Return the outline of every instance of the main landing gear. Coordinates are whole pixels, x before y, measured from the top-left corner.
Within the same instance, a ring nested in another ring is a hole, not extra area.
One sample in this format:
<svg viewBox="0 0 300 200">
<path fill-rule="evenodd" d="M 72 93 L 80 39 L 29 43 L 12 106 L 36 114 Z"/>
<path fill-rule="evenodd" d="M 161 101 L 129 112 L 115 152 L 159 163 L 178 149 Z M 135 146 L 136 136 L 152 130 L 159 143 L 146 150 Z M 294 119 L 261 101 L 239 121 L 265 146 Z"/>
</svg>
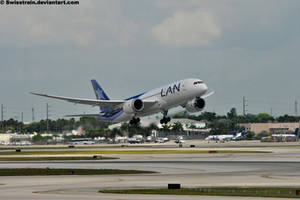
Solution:
<svg viewBox="0 0 300 200">
<path fill-rule="evenodd" d="M 166 117 L 164 116 L 160 121 L 161 124 L 168 124 L 166 123 L 170 122 L 171 118 L 170 117 Z"/>
<path fill-rule="evenodd" d="M 140 118 L 137 118 L 133 117 L 131 121 L 130 119 L 130 123 L 129 121 L 130 125 L 135 125 L 135 126 L 140 122 Z"/>
<path fill-rule="evenodd" d="M 160 121 L 161 124 L 168 124 L 166 123 L 170 122 L 171 119 L 172 118 L 168 117 L 167 116 L 168 111 L 164 111 L 163 113 L 163 117 Z"/>
</svg>

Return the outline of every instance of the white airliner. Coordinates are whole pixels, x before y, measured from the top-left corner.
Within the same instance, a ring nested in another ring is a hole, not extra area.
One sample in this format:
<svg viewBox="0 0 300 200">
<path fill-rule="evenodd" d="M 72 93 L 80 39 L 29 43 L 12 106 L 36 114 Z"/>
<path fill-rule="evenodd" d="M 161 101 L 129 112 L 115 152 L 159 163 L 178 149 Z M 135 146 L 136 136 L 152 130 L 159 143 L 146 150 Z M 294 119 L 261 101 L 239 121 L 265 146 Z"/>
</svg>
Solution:
<svg viewBox="0 0 300 200">
<path fill-rule="evenodd" d="M 245 137 L 246 132 L 244 128 L 241 132 L 236 134 L 236 136 L 235 136 L 231 139 L 236 141 L 238 140 L 242 140 L 246 138 Z"/>
<path fill-rule="evenodd" d="M 295 133 L 285 134 L 272 134 L 273 137 L 283 137 L 281 138 L 290 137 L 298 137 L 299 133 L 299 128 L 296 128 L 294 132 Z"/>
<path fill-rule="evenodd" d="M 239 133 L 238 134 L 236 129 L 235 128 L 231 134 L 223 135 L 212 135 L 205 138 L 206 141 L 218 141 L 223 142 L 233 140 L 239 140 L 243 138 L 245 134 L 245 130 L 243 128 L 242 132 Z"/>
<path fill-rule="evenodd" d="M 97 100 L 89 99 L 74 98 L 35 93 L 32 94 L 66 101 L 78 104 L 83 104 L 95 106 L 100 106 L 100 113 L 92 114 L 68 115 L 70 117 L 94 117 L 99 120 L 115 123 L 130 121 L 130 124 L 136 124 L 140 121 L 140 117 L 146 116 L 161 112 L 164 115 L 160 122 L 163 124 L 169 123 L 170 119 L 167 115 L 169 109 L 180 106 L 184 107 L 189 112 L 198 112 L 204 109 L 205 105 L 205 98 L 213 94 L 214 91 L 208 92 L 208 88 L 204 82 L 198 79 L 192 78 L 175 82 L 171 84 L 139 94 L 124 100 L 110 100 L 102 88 L 95 80 L 91 80 Z"/>
</svg>

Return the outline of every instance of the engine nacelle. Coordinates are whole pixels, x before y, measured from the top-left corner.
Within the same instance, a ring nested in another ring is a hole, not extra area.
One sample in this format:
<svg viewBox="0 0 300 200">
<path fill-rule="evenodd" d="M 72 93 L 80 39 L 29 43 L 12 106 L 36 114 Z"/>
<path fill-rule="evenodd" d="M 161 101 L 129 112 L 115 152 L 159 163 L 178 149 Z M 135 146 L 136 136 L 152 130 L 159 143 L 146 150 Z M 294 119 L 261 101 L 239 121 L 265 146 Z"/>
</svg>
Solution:
<svg viewBox="0 0 300 200">
<path fill-rule="evenodd" d="M 196 98 L 192 100 L 187 103 L 185 107 L 188 112 L 198 112 L 204 109 L 205 105 L 205 100 L 201 98 Z"/>
<path fill-rule="evenodd" d="M 142 111 L 144 108 L 144 104 L 142 100 L 140 99 L 134 99 L 130 100 L 124 103 L 123 108 L 124 112 L 128 114 L 132 114 Z"/>
</svg>

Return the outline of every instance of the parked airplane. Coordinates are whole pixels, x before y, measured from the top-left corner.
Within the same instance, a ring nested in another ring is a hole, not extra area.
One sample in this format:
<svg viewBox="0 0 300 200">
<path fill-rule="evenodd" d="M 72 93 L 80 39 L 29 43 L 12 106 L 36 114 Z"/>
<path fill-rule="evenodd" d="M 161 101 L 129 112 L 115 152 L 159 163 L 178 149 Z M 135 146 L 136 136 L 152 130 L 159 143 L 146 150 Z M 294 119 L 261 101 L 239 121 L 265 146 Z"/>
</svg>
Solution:
<svg viewBox="0 0 300 200">
<path fill-rule="evenodd" d="M 181 144 L 185 142 L 183 138 L 183 136 L 178 136 L 174 142 L 177 144 Z"/>
<path fill-rule="evenodd" d="M 95 106 L 100 106 L 100 113 L 94 114 L 67 115 L 70 117 L 94 117 L 99 120 L 115 123 L 130 121 L 130 124 L 136 124 L 140 121 L 140 117 L 150 115 L 161 112 L 164 116 L 161 120 L 161 124 L 166 124 L 170 121 L 170 117 L 167 117 L 168 110 L 175 107 L 182 106 L 189 112 L 198 112 L 204 109 L 205 105 L 205 98 L 213 94 L 215 92 L 207 92 L 208 88 L 204 82 L 198 79 L 190 78 L 191 79 L 186 79 L 155 89 L 137 95 L 123 100 L 110 100 L 102 88 L 95 80 L 91 80 L 97 100 L 89 99 L 74 98 L 35 93 L 32 92 L 32 94 L 45 97 L 63 100 L 78 104 L 83 104 Z"/>
<path fill-rule="evenodd" d="M 237 131 L 235 128 L 231 134 L 223 135 L 211 135 L 205 138 L 206 141 L 218 141 L 223 142 L 232 140 L 236 140 L 241 139 L 244 135 L 245 134 L 245 130 L 244 129 L 241 133 L 237 133 Z"/>
<path fill-rule="evenodd" d="M 246 131 L 245 133 L 245 129 L 244 129 L 239 133 L 237 133 L 235 137 L 232 138 L 232 140 L 240 140 L 244 138 Z"/>
</svg>

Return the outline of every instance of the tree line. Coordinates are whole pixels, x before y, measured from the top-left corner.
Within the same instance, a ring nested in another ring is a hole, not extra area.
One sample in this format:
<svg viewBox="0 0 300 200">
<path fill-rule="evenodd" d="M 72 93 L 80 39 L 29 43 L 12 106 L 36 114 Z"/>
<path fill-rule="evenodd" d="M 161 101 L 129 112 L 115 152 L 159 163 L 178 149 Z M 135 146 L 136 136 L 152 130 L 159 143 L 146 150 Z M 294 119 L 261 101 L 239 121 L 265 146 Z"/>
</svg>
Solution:
<svg viewBox="0 0 300 200">
<path fill-rule="evenodd" d="M 47 120 L 43 120 L 26 124 L 13 119 L 6 120 L 0 123 L 0 133 L 10 132 L 29 133 L 35 132 L 40 133 L 50 132 L 55 134 L 59 134 L 65 132 L 69 132 L 76 129 L 81 126 L 85 131 L 85 137 L 113 137 L 117 135 L 127 135 L 131 136 L 135 134 L 141 134 L 145 136 L 151 135 L 152 130 L 160 130 L 155 124 L 152 124 L 148 127 L 141 127 L 139 123 L 137 126 L 131 126 L 127 123 L 123 123 L 120 128 L 108 129 L 109 124 L 107 122 L 103 122 L 90 117 L 83 117 L 78 120 L 73 119 L 75 118 L 67 119 Z M 225 115 L 219 115 L 214 112 L 203 112 L 198 115 L 191 115 L 186 112 L 174 114 L 173 118 L 184 118 L 199 121 L 204 121 L 211 130 L 211 134 L 227 134 L 231 132 L 235 129 L 242 130 L 237 124 L 244 123 L 255 123 L 278 122 L 300 122 L 300 116 L 295 116 L 285 115 L 277 117 L 273 117 L 267 113 L 252 114 L 242 115 L 238 115 L 235 108 L 233 108 Z M 160 131 L 166 132 L 171 131 L 182 132 L 183 130 L 182 124 L 178 122 L 171 126 L 169 125 L 164 125 Z M 84 136 L 75 136 L 79 138 Z M 194 126 L 189 128 L 195 128 Z"/>
<path fill-rule="evenodd" d="M 239 124 L 244 123 L 272 123 L 279 122 L 277 123 L 294 122 L 300 122 L 300 116 L 282 115 L 283 116 L 274 117 L 267 113 L 250 114 L 244 115 L 238 115 L 236 109 L 237 108 L 231 108 L 229 112 L 225 115 L 219 115 L 214 112 L 203 112 L 198 115 L 191 115 L 186 112 L 178 113 L 173 116 L 173 118 L 185 118 L 194 120 L 199 121 L 206 121 L 207 127 L 211 129 L 210 134 L 227 134 L 231 132 L 235 129 L 241 131 L 243 127 L 239 127 Z M 253 135 L 253 133 L 250 134 Z"/>
</svg>

